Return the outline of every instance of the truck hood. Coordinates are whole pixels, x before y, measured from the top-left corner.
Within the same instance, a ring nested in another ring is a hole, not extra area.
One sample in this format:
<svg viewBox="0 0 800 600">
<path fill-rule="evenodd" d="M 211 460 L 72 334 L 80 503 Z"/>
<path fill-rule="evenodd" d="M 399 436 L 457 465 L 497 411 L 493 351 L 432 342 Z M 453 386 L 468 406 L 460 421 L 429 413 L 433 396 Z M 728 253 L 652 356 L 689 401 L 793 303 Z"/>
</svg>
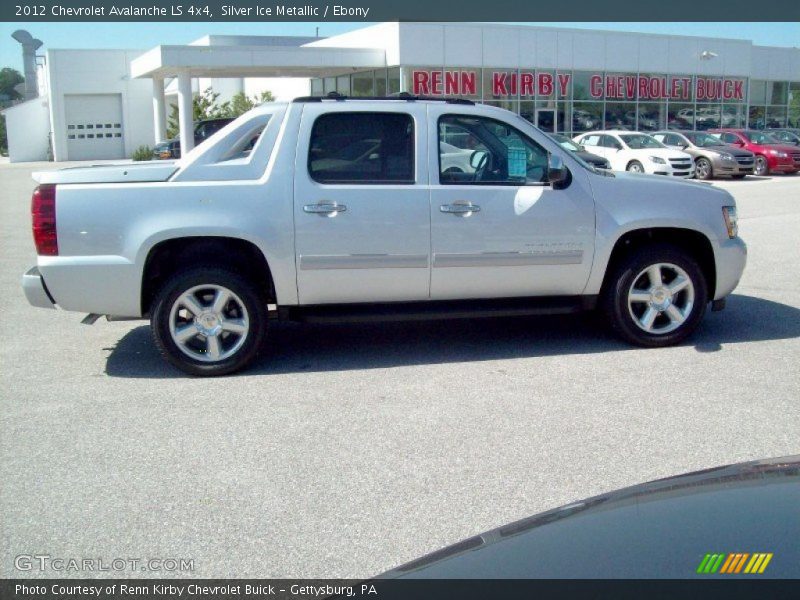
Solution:
<svg viewBox="0 0 800 600">
<path fill-rule="evenodd" d="M 149 161 L 133 163 L 93 165 L 84 167 L 73 167 L 56 170 L 34 172 L 31 177 L 40 184 L 111 183 L 144 182 L 158 182 L 165 181 L 179 169 L 177 161 Z"/>
</svg>

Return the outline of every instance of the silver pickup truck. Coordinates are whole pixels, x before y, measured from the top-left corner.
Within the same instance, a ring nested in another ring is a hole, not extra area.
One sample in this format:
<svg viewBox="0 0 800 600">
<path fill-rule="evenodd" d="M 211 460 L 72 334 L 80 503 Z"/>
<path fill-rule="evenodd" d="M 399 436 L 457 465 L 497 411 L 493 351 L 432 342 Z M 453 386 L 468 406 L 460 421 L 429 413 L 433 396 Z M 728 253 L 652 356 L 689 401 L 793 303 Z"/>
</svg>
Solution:
<svg viewBox="0 0 800 600">
<path fill-rule="evenodd" d="M 221 375 L 246 367 L 269 338 L 269 319 L 325 319 L 462 317 L 561 313 L 600 308 L 612 328 L 630 343 L 652 347 L 678 343 L 696 329 L 708 305 L 719 310 L 740 279 L 746 262 L 746 247 L 738 236 L 735 202 L 729 193 L 703 184 L 656 176 L 612 173 L 590 167 L 519 116 L 504 110 L 461 100 L 431 100 L 405 97 L 389 99 L 302 98 L 290 103 L 267 103 L 234 121 L 179 161 L 87 167 L 39 173 L 31 205 L 38 264 L 23 275 L 23 288 L 31 305 L 90 313 L 85 320 L 149 317 L 155 342 L 167 361 L 193 375 Z"/>
</svg>

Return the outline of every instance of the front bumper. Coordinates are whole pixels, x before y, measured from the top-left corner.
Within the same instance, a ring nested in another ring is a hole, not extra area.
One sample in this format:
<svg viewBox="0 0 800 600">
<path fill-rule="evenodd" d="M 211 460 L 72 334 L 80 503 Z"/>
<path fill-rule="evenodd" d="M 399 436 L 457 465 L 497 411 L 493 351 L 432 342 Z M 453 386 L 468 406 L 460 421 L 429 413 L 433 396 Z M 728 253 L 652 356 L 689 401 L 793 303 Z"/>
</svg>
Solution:
<svg viewBox="0 0 800 600">
<path fill-rule="evenodd" d="M 737 237 L 732 239 L 721 240 L 716 250 L 716 263 L 717 267 L 716 288 L 713 299 L 716 300 L 727 297 L 737 286 L 743 273 L 747 259 L 747 248 L 745 243 L 741 238 Z"/>
<path fill-rule="evenodd" d="M 754 161 L 744 164 L 742 164 L 737 161 L 723 161 L 720 159 L 712 161 L 712 167 L 715 174 L 720 176 L 741 175 L 752 175 L 754 172 Z"/>
<path fill-rule="evenodd" d="M 33 267 L 26 272 L 22 277 L 22 287 L 29 304 L 36 307 L 54 309 L 55 307 L 55 302 L 51 296 L 37 267 Z"/>
<path fill-rule="evenodd" d="M 670 176 L 688 179 L 694 177 L 695 173 L 695 166 L 693 162 L 684 166 L 682 165 L 678 167 L 669 164 L 652 164 L 651 162 L 652 173 L 656 175 Z"/>
</svg>

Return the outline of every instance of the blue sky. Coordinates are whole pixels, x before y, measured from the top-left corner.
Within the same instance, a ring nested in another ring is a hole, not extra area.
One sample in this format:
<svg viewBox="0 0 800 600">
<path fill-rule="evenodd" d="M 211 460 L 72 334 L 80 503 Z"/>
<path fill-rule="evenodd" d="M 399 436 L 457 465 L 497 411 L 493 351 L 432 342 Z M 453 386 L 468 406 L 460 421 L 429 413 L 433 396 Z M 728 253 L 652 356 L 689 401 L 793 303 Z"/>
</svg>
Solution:
<svg viewBox="0 0 800 600">
<path fill-rule="evenodd" d="M 45 48 L 115 48 L 148 49 L 160 44 L 185 44 L 207 34 L 274 35 L 314 35 L 317 27 L 321 36 L 329 36 L 363 27 L 364 23 L 137 23 L 5 23 L 0 23 L 0 65 L 21 69 L 21 52 L 18 45 L 10 36 L 15 29 L 26 29 L 45 43 Z M 796 23 L 535 23 L 542 26 L 563 27 L 718 37 L 750 40 L 759 45 L 788 46 L 800 47 L 800 25 Z"/>
</svg>

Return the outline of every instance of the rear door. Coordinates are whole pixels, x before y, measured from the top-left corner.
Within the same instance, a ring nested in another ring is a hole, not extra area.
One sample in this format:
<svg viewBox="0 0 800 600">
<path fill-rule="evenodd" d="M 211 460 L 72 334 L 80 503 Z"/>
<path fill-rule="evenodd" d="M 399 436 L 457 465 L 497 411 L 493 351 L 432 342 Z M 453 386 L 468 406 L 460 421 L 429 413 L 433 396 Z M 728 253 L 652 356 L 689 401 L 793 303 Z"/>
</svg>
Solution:
<svg viewBox="0 0 800 600">
<path fill-rule="evenodd" d="M 429 295 L 430 226 L 426 136 L 427 125 L 424 105 L 407 102 L 389 102 L 359 106 L 356 102 L 321 102 L 306 104 L 302 115 L 295 167 L 295 211 L 297 279 L 299 300 L 304 305 L 314 304 L 425 300 Z"/>
</svg>

